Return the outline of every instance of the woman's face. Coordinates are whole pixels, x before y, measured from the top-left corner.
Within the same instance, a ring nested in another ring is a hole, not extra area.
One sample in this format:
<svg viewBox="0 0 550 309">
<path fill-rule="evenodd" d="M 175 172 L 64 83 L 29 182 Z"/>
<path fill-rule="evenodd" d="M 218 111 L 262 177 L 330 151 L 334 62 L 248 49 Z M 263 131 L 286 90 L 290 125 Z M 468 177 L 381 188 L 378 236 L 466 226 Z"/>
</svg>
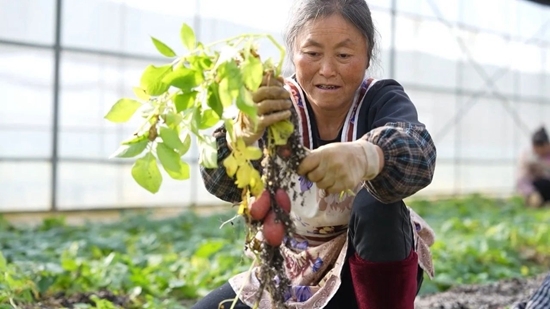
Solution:
<svg viewBox="0 0 550 309">
<path fill-rule="evenodd" d="M 297 36 L 295 50 L 293 56 L 297 80 L 304 90 L 309 101 L 313 104 L 325 110 L 336 110 L 348 107 L 352 102 L 355 92 L 361 84 L 368 66 L 367 47 L 366 39 L 358 29 L 338 14 L 308 21 Z"/>
</svg>

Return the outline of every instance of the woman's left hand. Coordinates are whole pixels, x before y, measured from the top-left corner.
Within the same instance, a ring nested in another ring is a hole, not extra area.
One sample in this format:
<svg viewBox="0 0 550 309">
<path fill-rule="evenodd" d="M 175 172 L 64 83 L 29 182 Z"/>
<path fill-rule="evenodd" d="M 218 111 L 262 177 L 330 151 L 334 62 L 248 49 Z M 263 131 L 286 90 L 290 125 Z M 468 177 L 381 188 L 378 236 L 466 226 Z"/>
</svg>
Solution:
<svg viewBox="0 0 550 309">
<path fill-rule="evenodd" d="M 298 174 L 302 175 L 306 175 L 309 180 L 315 183 L 319 189 L 323 189 L 328 193 L 339 193 L 346 190 L 352 190 L 361 182 L 365 180 L 370 180 L 376 177 L 382 169 L 384 163 L 383 153 L 380 147 L 362 139 L 351 142 L 347 142 L 333 143 L 323 146 L 311 151 L 302 161 L 298 168 Z"/>
</svg>

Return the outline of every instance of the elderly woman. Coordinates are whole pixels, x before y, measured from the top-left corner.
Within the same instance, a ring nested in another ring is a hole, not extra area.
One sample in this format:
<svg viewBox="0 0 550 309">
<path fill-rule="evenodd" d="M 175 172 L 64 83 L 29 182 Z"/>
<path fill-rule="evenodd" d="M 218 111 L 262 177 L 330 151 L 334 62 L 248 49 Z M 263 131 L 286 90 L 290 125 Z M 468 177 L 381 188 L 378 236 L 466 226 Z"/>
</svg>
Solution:
<svg viewBox="0 0 550 309">
<path fill-rule="evenodd" d="M 433 241 L 433 233 L 423 220 L 404 204 L 403 200 L 431 183 L 435 167 L 436 151 L 430 135 L 423 124 L 418 121 L 416 109 L 400 85 L 395 80 L 376 80 L 366 76 L 375 48 L 375 31 L 368 6 L 364 0 L 300 0 L 294 6 L 286 34 L 287 48 L 296 72 L 282 84 L 263 85 L 254 96 L 260 120 L 256 131 L 243 116 L 236 132 L 249 144 L 262 142 L 265 127 L 290 116 L 290 108 L 296 109 L 300 124 L 299 128 L 304 146 L 312 150 L 299 166 L 295 189 L 304 200 L 304 206 L 297 204 L 292 207 L 291 216 L 296 226 L 296 235 L 289 246 L 282 245 L 280 249 L 285 259 L 285 269 L 292 284 L 288 290 L 286 302 L 289 308 L 412 309 L 425 271 L 431 277 L 433 273 L 429 248 Z M 231 301 L 242 288 L 236 308 L 252 308 L 259 283 L 252 271 L 236 276 L 198 302 L 193 308 L 230 308 Z M 207 190 L 225 201 L 240 203 L 241 193 L 222 167 L 218 169 L 201 169 Z M 225 131 L 223 127 L 216 129 L 220 167 L 229 153 Z M 269 296 L 265 292 L 258 308 L 270 308 Z M 349 189 L 355 193 L 339 199 L 341 191 Z"/>
</svg>

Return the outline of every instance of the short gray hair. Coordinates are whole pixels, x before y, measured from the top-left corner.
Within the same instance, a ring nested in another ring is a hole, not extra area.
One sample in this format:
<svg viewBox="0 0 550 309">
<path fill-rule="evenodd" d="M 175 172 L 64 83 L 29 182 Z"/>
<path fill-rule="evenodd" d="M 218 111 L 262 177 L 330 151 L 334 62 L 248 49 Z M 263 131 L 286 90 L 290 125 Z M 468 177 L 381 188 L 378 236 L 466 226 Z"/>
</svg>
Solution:
<svg viewBox="0 0 550 309">
<path fill-rule="evenodd" d="M 369 62 L 372 60 L 375 49 L 376 51 L 375 28 L 372 19 L 370 10 L 365 0 L 296 0 L 291 10 L 284 35 L 288 59 L 292 64 L 292 59 L 295 47 L 296 39 L 299 33 L 308 21 L 321 17 L 327 17 L 334 14 L 338 14 L 355 26 L 364 36 L 367 42 L 367 55 Z"/>
</svg>

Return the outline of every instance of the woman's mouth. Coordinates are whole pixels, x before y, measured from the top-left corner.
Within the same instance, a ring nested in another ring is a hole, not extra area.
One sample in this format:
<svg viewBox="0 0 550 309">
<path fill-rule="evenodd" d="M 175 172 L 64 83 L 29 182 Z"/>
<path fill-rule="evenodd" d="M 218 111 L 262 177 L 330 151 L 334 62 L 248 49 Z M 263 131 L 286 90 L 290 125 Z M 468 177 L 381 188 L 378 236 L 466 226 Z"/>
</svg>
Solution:
<svg viewBox="0 0 550 309">
<path fill-rule="evenodd" d="M 318 87 L 316 88 L 323 90 L 335 90 L 341 87 L 339 86 L 327 84 L 319 84 L 315 86 Z"/>
</svg>

